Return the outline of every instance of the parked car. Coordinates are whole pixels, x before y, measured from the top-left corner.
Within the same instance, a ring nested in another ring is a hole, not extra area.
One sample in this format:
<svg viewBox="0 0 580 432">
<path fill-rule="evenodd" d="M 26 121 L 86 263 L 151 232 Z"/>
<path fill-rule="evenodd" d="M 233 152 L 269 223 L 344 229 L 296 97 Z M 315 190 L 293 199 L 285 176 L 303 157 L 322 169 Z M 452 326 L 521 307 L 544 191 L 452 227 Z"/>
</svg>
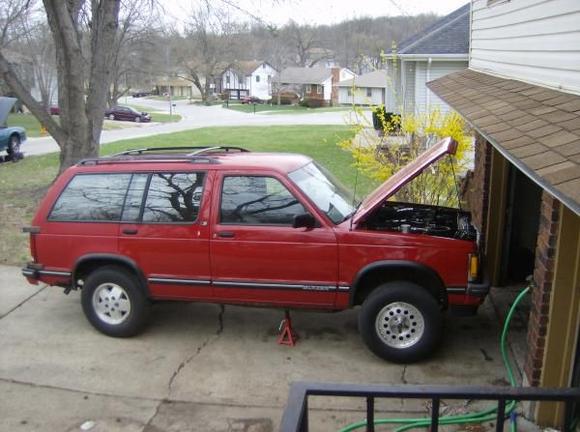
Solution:
<svg viewBox="0 0 580 432">
<path fill-rule="evenodd" d="M 81 162 L 65 171 L 51 187 L 39 207 L 29 231 L 32 261 L 22 270 L 29 282 L 65 287 L 65 292 L 81 289 L 81 304 L 88 321 L 98 330 L 110 336 L 125 337 L 139 333 L 147 322 L 151 301 L 172 300 L 340 311 L 360 305 L 359 328 L 363 340 L 376 355 L 395 362 L 412 362 L 426 357 L 438 346 L 442 331 L 443 312 L 449 307 L 468 308 L 474 312 L 484 299 L 490 286 L 479 263 L 477 237 L 467 212 L 457 209 L 389 201 L 393 194 L 439 158 L 455 152 L 457 143 L 445 138 L 394 175 L 357 206 L 352 204 L 352 196 L 322 167 L 305 155 L 254 153 L 232 147 L 184 148 L 177 153 L 161 149 L 143 149 Z"/>
<path fill-rule="evenodd" d="M 59 106 L 55 105 L 53 105 L 49 107 L 49 114 L 52 115 L 60 115 L 60 110 Z"/>
<path fill-rule="evenodd" d="M 147 91 L 139 90 L 141 91 L 136 91 L 132 93 L 132 97 L 135 98 L 150 96 L 152 93 L 151 91 Z"/>
<path fill-rule="evenodd" d="M 8 116 L 17 99 L 8 97 L 0 97 L 0 161 L 11 161 L 15 162 L 23 158 L 23 155 L 21 151 L 21 146 L 26 140 L 26 132 L 24 128 L 16 126 L 10 127 L 7 126 L 7 122 Z"/>
<path fill-rule="evenodd" d="M 253 96 L 245 96 L 240 99 L 240 100 L 242 104 L 260 104 L 264 102 L 264 101 L 257 97 Z"/>
<path fill-rule="evenodd" d="M 131 121 L 138 122 L 150 122 L 151 118 L 149 114 L 145 112 L 140 112 L 131 107 L 125 106 L 115 106 L 105 111 L 105 117 L 111 120 Z"/>
</svg>

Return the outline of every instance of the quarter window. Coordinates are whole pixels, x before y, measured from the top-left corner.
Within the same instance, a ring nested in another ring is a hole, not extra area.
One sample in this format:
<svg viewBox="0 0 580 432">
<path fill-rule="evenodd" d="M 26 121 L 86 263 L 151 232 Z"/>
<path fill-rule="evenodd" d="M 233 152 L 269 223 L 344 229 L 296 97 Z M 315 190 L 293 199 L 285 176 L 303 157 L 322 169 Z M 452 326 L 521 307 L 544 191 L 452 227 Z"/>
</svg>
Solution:
<svg viewBox="0 0 580 432">
<path fill-rule="evenodd" d="M 120 221 L 122 209 L 128 186 L 131 179 L 131 174 L 84 174 L 75 176 L 60 195 L 49 216 L 49 220 L 56 221 Z"/>
<path fill-rule="evenodd" d="M 286 225 L 291 226 L 295 215 L 306 213 L 305 209 L 283 184 L 276 179 L 271 177 L 243 176 L 229 176 L 224 179 L 222 192 L 220 222 L 225 224 L 274 225 Z"/>
<path fill-rule="evenodd" d="M 204 173 L 154 173 L 152 175 L 146 199 L 142 218 L 143 222 L 164 223 L 173 223 L 194 222 L 197 218 L 199 212 L 203 187 Z"/>
</svg>

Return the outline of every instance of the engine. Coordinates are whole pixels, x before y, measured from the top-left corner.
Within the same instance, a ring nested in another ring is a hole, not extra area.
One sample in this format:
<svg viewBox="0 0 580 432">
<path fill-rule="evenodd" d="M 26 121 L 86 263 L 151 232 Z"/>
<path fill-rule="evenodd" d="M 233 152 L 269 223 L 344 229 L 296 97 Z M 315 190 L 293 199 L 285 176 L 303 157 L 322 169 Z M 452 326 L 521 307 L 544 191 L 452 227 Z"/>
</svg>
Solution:
<svg viewBox="0 0 580 432">
<path fill-rule="evenodd" d="M 467 240 L 477 240 L 477 232 L 471 224 L 470 213 L 452 208 L 407 203 L 387 202 L 366 220 L 364 227 L 369 230 L 388 231 L 396 231 L 404 233 L 422 233 L 430 235 Z"/>
</svg>

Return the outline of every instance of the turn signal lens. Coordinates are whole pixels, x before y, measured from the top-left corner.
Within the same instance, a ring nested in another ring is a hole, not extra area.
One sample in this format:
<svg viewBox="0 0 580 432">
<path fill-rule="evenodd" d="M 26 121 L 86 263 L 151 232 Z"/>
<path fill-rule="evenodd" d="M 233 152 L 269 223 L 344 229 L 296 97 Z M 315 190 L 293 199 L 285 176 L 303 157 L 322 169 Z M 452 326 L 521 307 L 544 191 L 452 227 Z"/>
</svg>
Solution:
<svg viewBox="0 0 580 432">
<path fill-rule="evenodd" d="M 474 254 L 470 254 L 469 257 L 469 280 L 472 281 L 477 279 L 479 270 L 479 261 L 478 256 Z"/>
</svg>

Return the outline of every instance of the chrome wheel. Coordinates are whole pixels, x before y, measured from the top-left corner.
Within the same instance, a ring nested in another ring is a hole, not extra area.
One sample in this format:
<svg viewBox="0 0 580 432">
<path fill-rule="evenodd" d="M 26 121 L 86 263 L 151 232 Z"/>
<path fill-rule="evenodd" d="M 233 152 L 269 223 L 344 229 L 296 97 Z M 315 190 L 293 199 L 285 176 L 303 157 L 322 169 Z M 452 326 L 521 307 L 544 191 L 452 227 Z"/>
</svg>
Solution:
<svg viewBox="0 0 580 432">
<path fill-rule="evenodd" d="M 122 323 L 129 317 L 131 310 L 131 302 L 127 293 L 123 287 L 113 283 L 103 283 L 95 288 L 92 298 L 92 306 L 94 311 L 99 319 L 104 322 L 111 325 L 117 325 Z"/>
<path fill-rule="evenodd" d="M 376 317 L 375 326 L 376 331 L 382 342 L 391 347 L 399 349 L 406 348 L 414 345 L 422 338 L 425 328 L 425 321 L 421 312 L 414 305 L 404 302 L 394 302 L 387 305 L 380 310 Z"/>
</svg>

